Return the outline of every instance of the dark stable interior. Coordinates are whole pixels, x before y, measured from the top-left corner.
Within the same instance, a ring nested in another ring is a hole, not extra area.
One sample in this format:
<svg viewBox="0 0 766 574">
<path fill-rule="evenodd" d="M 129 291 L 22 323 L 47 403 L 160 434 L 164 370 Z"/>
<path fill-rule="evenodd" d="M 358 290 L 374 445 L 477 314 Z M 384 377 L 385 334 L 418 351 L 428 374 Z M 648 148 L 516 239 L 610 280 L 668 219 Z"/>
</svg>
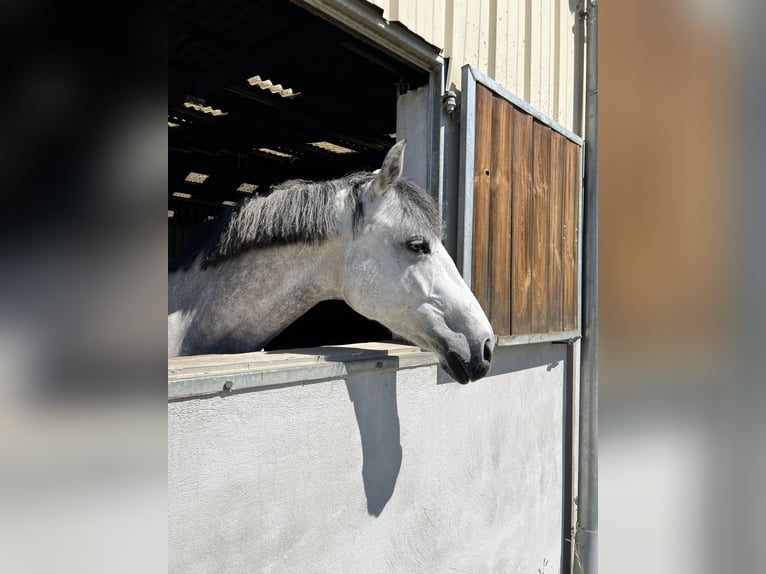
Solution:
<svg viewBox="0 0 766 574">
<path fill-rule="evenodd" d="M 168 90 L 169 170 L 168 201 L 168 257 L 173 258 L 191 243 L 200 225 L 215 218 L 253 194 L 268 194 L 271 186 L 288 179 L 321 180 L 335 178 L 354 171 L 378 169 L 388 148 L 395 143 L 397 94 L 428 83 L 428 75 L 367 44 L 364 40 L 285 0 L 173 1 L 169 3 Z M 391 333 L 379 324 L 361 317 L 339 300 L 320 303 L 271 342 L 266 349 L 282 349 L 391 339 Z M 191 172 L 209 176 L 201 183 L 185 181 Z"/>
</svg>

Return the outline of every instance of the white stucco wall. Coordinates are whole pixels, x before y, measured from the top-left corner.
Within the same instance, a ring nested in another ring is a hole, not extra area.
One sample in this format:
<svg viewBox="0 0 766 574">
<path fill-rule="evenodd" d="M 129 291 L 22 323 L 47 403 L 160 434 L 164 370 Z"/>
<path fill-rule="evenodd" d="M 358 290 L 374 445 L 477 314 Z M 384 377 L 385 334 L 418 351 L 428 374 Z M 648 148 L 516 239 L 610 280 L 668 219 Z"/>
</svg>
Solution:
<svg viewBox="0 0 766 574">
<path fill-rule="evenodd" d="M 562 468 L 562 410 L 565 346 L 543 344 L 498 348 L 490 377 L 463 387 L 451 381 L 435 365 L 399 370 L 368 372 L 309 384 L 256 389 L 231 394 L 169 402 L 168 422 L 169 571 L 179 573 L 208 572 L 381 572 L 558 572 L 560 556 Z"/>
</svg>

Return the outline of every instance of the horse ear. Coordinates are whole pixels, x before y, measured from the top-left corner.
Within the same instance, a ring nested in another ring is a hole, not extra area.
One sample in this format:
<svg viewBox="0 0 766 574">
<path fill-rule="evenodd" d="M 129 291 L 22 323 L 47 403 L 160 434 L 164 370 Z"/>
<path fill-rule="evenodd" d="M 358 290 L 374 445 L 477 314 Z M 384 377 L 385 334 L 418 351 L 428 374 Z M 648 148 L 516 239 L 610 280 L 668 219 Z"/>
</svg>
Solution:
<svg viewBox="0 0 766 574">
<path fill-rule="evenodd" d="M 381 168 L 377 173 L 374 182 L 374 189 L 377 196 L 383 195 L 387 189 L 399 179 L 402 173 L 404 152 L 407 141 L 406 139 L 398 142 L 390 149 L 386 155 Z"/>
</svg>

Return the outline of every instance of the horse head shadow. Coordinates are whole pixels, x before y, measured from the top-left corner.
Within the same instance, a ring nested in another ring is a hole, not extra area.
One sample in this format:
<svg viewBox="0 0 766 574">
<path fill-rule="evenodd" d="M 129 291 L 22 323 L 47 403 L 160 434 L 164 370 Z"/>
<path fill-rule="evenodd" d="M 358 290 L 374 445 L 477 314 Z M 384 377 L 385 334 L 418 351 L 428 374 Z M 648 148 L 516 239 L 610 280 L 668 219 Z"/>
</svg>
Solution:
<svg viewBox="0 0 766 574">
<path fill-rule="evenodd" d="M 393 494 L 401 465 L 402 457 L 402 450 L 400 442 L 400 423 L 398 414 L 395 373 L 391 372 L 365 376 L 360 376 L 346 379 L 346 385 L 350 400 L 353 404 L 361 439 L 363 461 L 362 476 L 369 514 L 376 517 L 380 515 Z"/>
<path fill-rule="evenodd" d="M 378 358 L 387 362 L 387 369 L 380 372 L 370 372 L 366 367 L 346 377 L 345 382 L 349 398 L 353 406 L 361 441 L 363 462 L 362 477 L 368 512 L 371 516 L 379 516 L 392 496 L 395 488 L 402 460 L 402 450 L 400 442 L 400 425 L 397 402 L 396 371 L 398 360 L 393 358 L 384 350 L 375 351 L 363 350 L 364 358 Z M 344 361 L 351 372 L 355 371 L 354 360 L 361 351 L 352 347 L 325 346 L 319 349 L 305 350 L 311 354 L 323 354 L 326 361 Z"/>
</svg>

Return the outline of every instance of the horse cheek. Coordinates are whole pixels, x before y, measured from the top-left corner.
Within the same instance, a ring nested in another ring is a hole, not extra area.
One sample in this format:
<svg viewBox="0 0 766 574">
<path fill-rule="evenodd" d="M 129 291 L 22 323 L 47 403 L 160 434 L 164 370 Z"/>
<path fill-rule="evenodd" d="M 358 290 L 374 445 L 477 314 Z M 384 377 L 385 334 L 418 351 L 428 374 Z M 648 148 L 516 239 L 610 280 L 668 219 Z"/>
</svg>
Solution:
<svg viewBox="0 0 766 574">
<path fill-rule="evenodd" d="M 365 250 L 357 253 L 347 261 L 342 291 L 344 300 L 357 312 L 369 318 L 375 319 L 378 312 L 377 306 L 384 292 L 379 269 L 373 257 Z"/>
<path fill-rule="evenodd" d="M 381 247 L 377 247 L 377 253 L 370 251 L 352 272 L 354 276 L 351 280 L 353 304 L 348 302 L 356 310 L 367 317 L 386 324 L 402 313 L 403 308 L 407 307 L 411 299 L 408 289 L 406 274 L 402 271 L 404 264 L 395 254 L 386 254 L 381 252 Z"/>
</svg>

